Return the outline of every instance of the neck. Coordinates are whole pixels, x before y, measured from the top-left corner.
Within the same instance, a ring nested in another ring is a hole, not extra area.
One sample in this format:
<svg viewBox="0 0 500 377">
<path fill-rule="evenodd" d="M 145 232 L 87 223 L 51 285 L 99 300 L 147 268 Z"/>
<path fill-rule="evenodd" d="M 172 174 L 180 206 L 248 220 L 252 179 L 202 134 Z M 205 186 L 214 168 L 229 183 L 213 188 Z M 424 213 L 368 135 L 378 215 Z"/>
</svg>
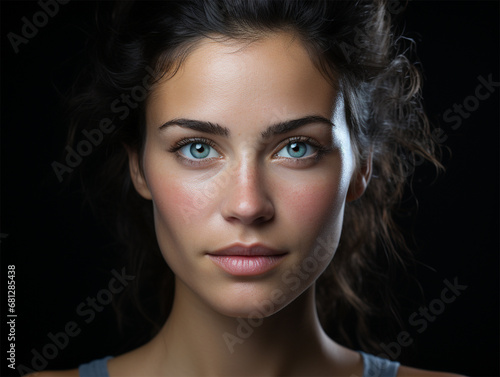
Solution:
<svg viewBox="0 0 500 377">
<path fill-rule="evenodd" d="M 313 370 L 322 371 L 333 368 L 332 360 L 338 357 L 341 347 L 326 336 L 319 322 L 316 310 L 314 284 L 289 305 L 276 313 L 265 318 L 244 319 L 226 316 L 200 303 L 186 286 L 176 283 L 176 293 L 171 314 L 162 329 L 149 345 L 150 365 L 155 365 L 155 375 L 185 375 L 244 376 L 313 375 Z"/>
</svg>

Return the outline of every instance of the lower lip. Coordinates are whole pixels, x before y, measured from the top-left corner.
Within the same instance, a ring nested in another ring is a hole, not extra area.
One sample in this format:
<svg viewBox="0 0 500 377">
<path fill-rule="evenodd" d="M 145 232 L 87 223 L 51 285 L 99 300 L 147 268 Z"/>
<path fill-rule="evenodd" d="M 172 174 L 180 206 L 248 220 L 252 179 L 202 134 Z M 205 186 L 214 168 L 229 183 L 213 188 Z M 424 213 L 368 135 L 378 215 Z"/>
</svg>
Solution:
<svg viewBox="0 0 500 377">
<path fill-rule="evenodd" d="M 262 274 L 276 267 L 281 261 L 286 254 L 269 256 L 224 256 L 207 254 L 211 260 L 225 271 L 236 276 L 252 276 Z"/>
</svg>

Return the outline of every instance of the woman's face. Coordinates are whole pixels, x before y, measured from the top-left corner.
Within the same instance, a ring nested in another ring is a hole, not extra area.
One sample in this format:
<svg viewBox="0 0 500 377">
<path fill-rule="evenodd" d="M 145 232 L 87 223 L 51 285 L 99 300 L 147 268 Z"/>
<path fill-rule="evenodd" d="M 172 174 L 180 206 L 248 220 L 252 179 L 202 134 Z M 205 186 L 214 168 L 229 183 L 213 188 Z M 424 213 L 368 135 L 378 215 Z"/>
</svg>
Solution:
<svg viewBox="0 0 500 377">
<path fill-rule="evenodd" d="M 270 315 L 283 308 L 311 286 L 331 261 L 339 240 L 346 199 L 355 199 L 363 189 L 364 179 L 353 179 L 354 157 L 344 115 L 344 104 L 338 93 L 314 66 L 302 44 L 288 33 L 271 35 L 252 44 L 215 42 L 207 38 L 191 53 L 173 78 L 161 82 L 148 99 L 146 112 L 147 134 L 143 157 L 143 177 L 139 171 L 136 156 L 131 152 L 131 173 L 136 188 L 141 195 L 152 200 L 158 242 L 165 259 L 175 274 L 177 294 L 182 291 L 185 299 L 200 302 L 221 313 L 232 316 Z M 224 257 L 213 255 L 231 246 L 248 247 L 253 256 L 235 256 L 241 249 L 233 249 Z M 357 183 L 349 190 L 351 180 Z"/>
</svg>

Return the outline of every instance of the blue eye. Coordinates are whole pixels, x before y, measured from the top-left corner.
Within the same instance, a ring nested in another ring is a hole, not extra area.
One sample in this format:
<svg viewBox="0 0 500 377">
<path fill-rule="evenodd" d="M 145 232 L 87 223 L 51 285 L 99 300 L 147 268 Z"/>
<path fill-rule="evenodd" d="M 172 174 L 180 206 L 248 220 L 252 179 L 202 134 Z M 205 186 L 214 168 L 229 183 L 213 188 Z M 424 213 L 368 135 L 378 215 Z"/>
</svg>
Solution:
<svg viewBox="0 0 500 377">
<path fill-rule="evenodd" d="M 307 157 L 316 151 L 316 148 L 304 142 L 290 142 L 287 146 L 280 150 L 276 155 L 282 157 L 294 158 L 298 158 Z"/>
<path fill-rule="evenodd" d="M 184 145 L 180 150 L 184 156 L 188 158 L 197 159 L 204 159 L 208 157 L 219 157 L 219 154 L 215 150 L 215 149 L 205 143 L 199 142 L 194 142 Z"/>
</svg>

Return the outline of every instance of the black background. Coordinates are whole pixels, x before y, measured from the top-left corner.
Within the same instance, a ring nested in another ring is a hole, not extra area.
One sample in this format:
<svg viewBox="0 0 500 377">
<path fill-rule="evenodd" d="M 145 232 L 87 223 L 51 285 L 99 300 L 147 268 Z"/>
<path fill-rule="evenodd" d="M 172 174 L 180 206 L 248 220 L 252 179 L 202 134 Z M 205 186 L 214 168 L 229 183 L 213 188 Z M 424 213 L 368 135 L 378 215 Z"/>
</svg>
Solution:
<svg viewBox="0 0 500 377">
<path fill-rule="evenodd" d="M 115 328 L 113 311 L 110 304 L 88 324 L 75 311 L 76 307 L 108 284 L 113 269 L 122 270 L 112 257 L 112 240 L 82 206 L 80 194 L 74 190 L 62 191 L 50 164 L 59 159 L 66 132 L 59 105 L 83 61 L 81 55 L 87 32 L 93 21 L 94 2 L 75 1 L 61 6 L 57 14 L 15 53 L 7 37 L 9 31 L 20 35 L 23 15 L 29 19 L 41 8 L 35 1 L 1 1 L 1 35 L 2 39 L 1 68 L 1 246 L 2 376 L 19 375 L 7 368 L 6 285 L 7 265 L 16 264 L 16 363 L 32 368 L 33 350 L 40 352 L 50 341 L 48 333 L 61 333 L 68 322 L 75 321 L 81 330 L 43 369 L 72 368 L 83 362 L 121 351 L 123 343 Z M 425 74 L 424 99 L 430 118 L 444 132 L 442 146 L 451 150 L 443 159 L 447 171 L 434 182 L 431 171 L 418 168 L 414 186 L 419 202 L 419 210 L 416 225 L 417 258 L 422 265 L 416 271 L 424 289 L 426 304 L 439 297 L 447 279 L 468 286 L 422 333 L 411 332 L 415 343 L 412 366 L 478 376 L 499 375 L 499 293 L 498 196 L 499 86 L 488 99 L 480 100 L 477 109 L 458 123 L 444 120 L 443 115 L 456 104 L 463 104 L 481 83 L 479 77 L 499 82 L 499 4 L 495 1 L 411 1 L 403 17 L 406 34 L 418 41 L 417 51 Z M 406 307 L 402 319 L 407 319 L 418 307 Z"/>
</svg>

